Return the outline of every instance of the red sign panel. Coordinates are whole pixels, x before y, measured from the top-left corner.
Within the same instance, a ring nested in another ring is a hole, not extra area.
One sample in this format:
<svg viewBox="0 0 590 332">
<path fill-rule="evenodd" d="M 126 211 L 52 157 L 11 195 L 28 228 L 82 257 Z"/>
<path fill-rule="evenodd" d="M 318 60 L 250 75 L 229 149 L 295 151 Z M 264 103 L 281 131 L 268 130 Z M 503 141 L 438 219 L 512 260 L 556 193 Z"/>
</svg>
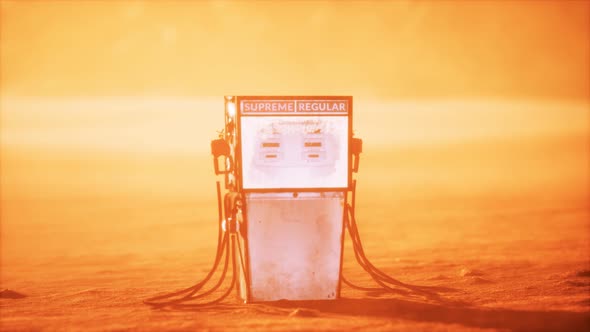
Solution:
<svg viewBox="0 0 590 332">
<path fill-rule="evenodd" d="M 315 115 L 322 114 L 336 114 L 347 115 L 349 112 L 349 100 L 345 99 L 330 99 L 324 100 L 320 99 L 316 100 L 312 99 L 274 100 L 266 99 L 244 99 L 240 100 L 240 110 L 243 115 L 278 114 L 311 114 Z"/>
</svg>

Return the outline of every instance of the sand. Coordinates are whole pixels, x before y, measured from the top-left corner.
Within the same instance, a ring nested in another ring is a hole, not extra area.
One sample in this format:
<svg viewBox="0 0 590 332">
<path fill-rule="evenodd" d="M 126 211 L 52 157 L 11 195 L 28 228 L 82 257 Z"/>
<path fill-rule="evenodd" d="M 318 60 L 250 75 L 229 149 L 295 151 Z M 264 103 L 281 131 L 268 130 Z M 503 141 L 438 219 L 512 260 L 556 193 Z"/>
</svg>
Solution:
<svg viewBox="0 0 590 332">
<path fill-rule="evenodd" d="M 358 178 L 357 218 L 366 253 L 373 263 L 397 279 L 413 284 L 439 287 L 440 301 L 378 292 L 361 292 L 342 286 L 342 299 L 330 302 L 318 301 L 241 304 L 234 292 L 223 304 L 198 310 L 155 310 L 141 303 L 147 297 L 189 286 L 201 279 L 209 269 L 215 251 L 216 223 L 215 179 L 207 151 L 123 152 L 113 149 L 77 149 L 63 145 L 40 142 L 2 144 L 1 258 L 0 287 L 26 295 L 22 298 L 0 298 L 0 327 L 1 331 L 60 330 L 136 330 L 147 331 L 210 330 L 257 330 L 290 331 L 296 330 L 459 331 L 590 331 L 590 215 L 588 131 L 555 133 L 543 132 L 518 136 L 503 132 L 499 135 L 458 140 L 399 143 L 390 138 L 378 143 L 374 131 L 365 142 Z M 357 284 L 372 285 L 370 277 L 357 265 L 347 239 L 343 275 Z M 368 119 L 357 113 L 361 129 Z"/>
</svg>

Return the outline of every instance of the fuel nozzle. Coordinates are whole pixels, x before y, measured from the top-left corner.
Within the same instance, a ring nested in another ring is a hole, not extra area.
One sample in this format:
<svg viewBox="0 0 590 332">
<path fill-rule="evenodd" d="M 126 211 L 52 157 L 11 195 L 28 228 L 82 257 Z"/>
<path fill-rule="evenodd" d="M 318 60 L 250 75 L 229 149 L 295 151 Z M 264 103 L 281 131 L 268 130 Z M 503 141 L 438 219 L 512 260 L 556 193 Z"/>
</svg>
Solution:
<svg viewBox="0 0 590 332">
<path fill-rule="evenodd" d="M 219 166 L 219 157 L 224 156 L 227 160 L 230 156 L 230 147 L 228 143 L 223 139 L 216 139 L 211 141 L 211 148 L 212 154 L 214 158 L 214 168 L 216 176 L 217 175 L 230 173 L 231 169 L 226 165 L 222 171 Z"/>
<path fill-rule="evenodd" d="M 352 170 L 354 173 L 358 172 L 359 163 L 360 157 L 360 153 L 362 153 L 362 139 L 353 137 L 350 143 L 350 150 L 353 157 L 353 165 Z"/>
</svg>

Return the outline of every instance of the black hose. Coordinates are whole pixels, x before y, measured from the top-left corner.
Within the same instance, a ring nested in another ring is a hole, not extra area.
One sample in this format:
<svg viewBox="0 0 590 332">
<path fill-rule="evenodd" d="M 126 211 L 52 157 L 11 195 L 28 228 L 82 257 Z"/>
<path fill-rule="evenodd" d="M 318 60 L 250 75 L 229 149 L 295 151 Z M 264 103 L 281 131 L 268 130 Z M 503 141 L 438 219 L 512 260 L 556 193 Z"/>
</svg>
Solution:
<svg viewBox="0 0 590 332">
<path fill-rule="evenodd" d="M 359 286 L 347 280 L 344 276 L 345 275 L 341 275 L 341 281 L 345 284 L 354 289 L 365 291 L 380 291 L 383 289 L 381 288 L 371 287 L 367 287 Z"/>
<path fill-rule="evenodd" d="M 198 283 L 190 287 L 177 291 L 157 296 L 144 300 L 144 303 L 156 308 L 160 308 L 168 306 L 177 306 L 184 302 L 191 301 L 208 296 L 218 289 L 223 284 L 227 272 L 230 254 L 232 258 L 233 277 L 230 292 L 235 282 L 235 234 L 229 234 L 223 231 L 222 226 L 223 221 L 220 185 L 219 180 L 216 185 L 218 200 L 218 233 L 217 250 L 213 266 L 206 276 Z M 225 252 L 225 261 L 221 277 L 215 285 L 207 291 L 197 295 L 194 294 L 200 291 L 216 272 L 220 262 L 224 255 Z M 230 248 L 230 241 L 231 243 L 231 251 Z M 225 298 L 227 294 L 222 297 Z M 219 299 L 212 302 L 219 301 Z M 203 303 L 205 306 L 207 303 Z"/>
<path fill-rule="evenodd" d="M 345 223 L 352 241 L 355 257 L 360 266 L 370 275 L 373 280 L 385 290 L 399 294 L 410 295 L 411 293 L 398 288 L 394 288 L 390 286 L 395 286 L 407 289 L 414 293 L 426 296 L 430 298 L 438 298 L 438 294 L 427 290 L 428 287 L 425 287 L 410 285 L 393 278 L 374 266 L 366 257 L 354 215 L 354 208 L 348 204 L 345 207 Z M 358 286 L 351 283 L 342 276 L 341 277 L 344 283 L 356 289 L 373 291 L 378 289 Z"/>
<path fill-rule="evenodd" d="M 231 254 L 229 251 L 228 253 L 232 258 L 232 278 L 230 286 L 221 296 L 213 300 L 208 302 L 192 303 L 176 303 L 171 307 L 178 308 L 184 308 L 182 309 L 191 308 L 200 308 L 220 303 L 222 301 L 230 294 L 237 283 L 236 259 L 235 252 L 236 241 L 235 238 L 237 235 L 233 234 L 230 236 L 231 248 Z"/>
</svg>

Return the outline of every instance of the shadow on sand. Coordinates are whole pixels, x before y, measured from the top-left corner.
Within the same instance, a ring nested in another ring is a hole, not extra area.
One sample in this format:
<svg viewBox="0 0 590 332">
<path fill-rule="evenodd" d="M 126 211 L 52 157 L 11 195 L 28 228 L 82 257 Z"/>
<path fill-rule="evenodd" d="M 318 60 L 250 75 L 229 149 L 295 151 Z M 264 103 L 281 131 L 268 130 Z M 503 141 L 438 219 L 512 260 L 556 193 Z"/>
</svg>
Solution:
<svg viewBox="0 0 590 332">
<path fill-rule="evenodd" d="M 451 324 L 458 324 L 471 327 L 484 328 L 507 329 L 513 331 L 590 331 L 590 313 L 584 313 L 561 311 L 524 311 L 505 309 L 493 309 L 459 306 L 449 306 L 434 304 L 429 304 L 396 299 L 342 299 L 334 301 L 282 301 L 267 303 L 265 305 L 283 308 L 300 308 L 314 310 L 324 313 L 328 313 L 357 316 L 375 316 L 424 322 Z"/>
</svg>

